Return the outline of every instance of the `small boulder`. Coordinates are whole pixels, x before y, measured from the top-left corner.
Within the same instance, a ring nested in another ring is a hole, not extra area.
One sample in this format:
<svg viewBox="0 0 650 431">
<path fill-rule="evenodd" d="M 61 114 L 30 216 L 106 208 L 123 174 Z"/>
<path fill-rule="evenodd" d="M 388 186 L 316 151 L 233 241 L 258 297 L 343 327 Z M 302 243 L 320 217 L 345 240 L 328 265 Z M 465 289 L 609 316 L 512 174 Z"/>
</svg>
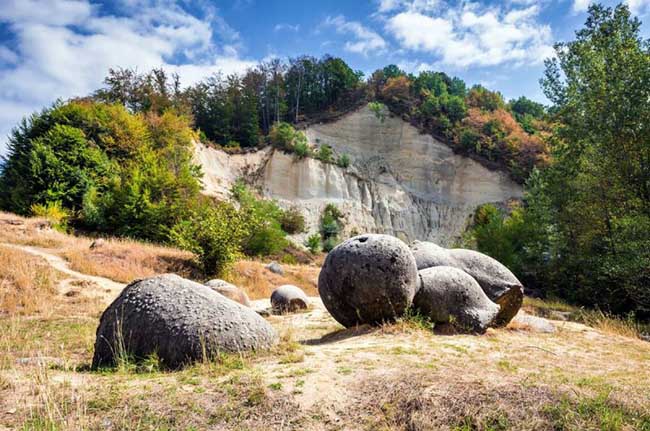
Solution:
<svg viewBox="0 0 650 431">
<path fill-rule="evenodd" d="M 273 273 L 280 275 L 284 275 L 284 271 L 281 265 L 274 261 L 264 267 Z"/>
<path fill-rule="evenodd" d="M 416 262 L 408 247 L 400 240 L 392 236 L 375 234 L 367 234 L 354 237 L 340 244 L 328 253 L 319 276 L 318 288 L 320 296 L 326 308 L 335 319 L 344 326 L 349 327 L 359 324 L 380 324 L 386 321 L 391 321 L 401 316 L 411 305 L 418 281 Z"/>
<path fill-rule="evenodd" d="M 437 323 L 450 323 L 457 330 L 470 333 L 484 333 L 488 327 L 492 325 L 496 318 L 499 311 L 499 306 L 491 301 L 485 294 L 476 280 L 462 270 L 447 266 L 437 266 L 420 271 L 419 275 L 421 280 L 420 287 L 414 298 L 413 303 L 414 308 L 422 314 Z"/>
<path fill-rule="evenodd" d="M 249 299 L 246 293 L 234 285 L 220 279 L 214 279 L 205 283 L 205 285 L 229 299 L 230 299 L 243 305 L 250 308 L 251 304 Z"/>
<path fill-rule="evenodd" d="M 221 352 L 236 352 L 269 348 L 276 342 L 277 336 L 271 325 L 254 311 L 224 297 L 206 286 L 180 277 L 174 274 L 166 274 L 132 282 L 124 289 L 119 296 L 102 314 L 96 336 L 94 355 L 92 365 L 94 369 L 115 364 L 117 355 L 124 353 L 137 359 L 144 359 L 155 352 L 166 367 L 175 368 L 189 362 L 201 360 Z"/>
<path fill-rule="evenodd" d="M 430 242 L 422 242 L 416 241 L 411 248 L 417 264 L 418 270 L 421 270 L 437 266 L 449 266 L 463 270 L 476 280 L 490 300 L 496 303 L 500 306 L 499 314 L 495 322 L 495 326 L 506 326 L 518 312 L 523 302 L 523 285 L 509 269 L 496 260 L 484 254 L 472 250 L 462 249 L 446 249 Z"/>
<path fill-rule="evenodd" d="M 270 301 L 274 312 L 279 313 L 295 312 L 303 309 L 307 309 L 309 304 L 309 299 L 301 288 L 291 285 L 284 285 L 275 289 L 272 293 Z"/>
</svg>

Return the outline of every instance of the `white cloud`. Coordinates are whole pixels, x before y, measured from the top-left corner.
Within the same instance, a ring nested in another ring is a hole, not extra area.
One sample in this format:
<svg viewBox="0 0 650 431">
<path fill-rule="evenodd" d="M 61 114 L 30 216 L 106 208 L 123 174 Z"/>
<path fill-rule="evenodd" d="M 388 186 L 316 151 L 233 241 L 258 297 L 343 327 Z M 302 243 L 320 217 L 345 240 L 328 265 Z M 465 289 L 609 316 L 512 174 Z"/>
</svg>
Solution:
<svg viewBox="0 0 650 431">
<path fill-rule="evenodd" d="M 572 8 L 574 12 L 583 12 L 587 10 L 589 6 L 592 2 L 592 0 L 574 0 Z"/>
<path fill-rule="evenodd" d="M 239 35 L 210 8 L 204 10 L 202 18 L 195 17 L 173 2 L 164 0 L 121 0 L 120 16 L 102 15 L 99 8 L 84 0 L 5 0 L 0 11 L 0 22 L 8 24 L 14 47 L 0 46 L 0 155 L 9 131 L 23 117 L 59 99 L 86 95 L 99 87 L 109 68 L 124 67 L 145 71 L 155 67 L 162 67 L 171 72 L 179 72 L 183 85 L 189 85 L 219 70 L 227 74 L 242 71 L 255 64 L 240 57 Z"/>
<path fill-rule="evenodd" d="M 553 55 L 551 30 L 549 26 L 540 24 L 536 20 L 540 8 L 535 5 L 524 8 L 505 9 L 499 8 L 485 8 L 470 3 L 462 5 L 459 9 L 449 9 L 443 14 L 427 14 L 410 10 L 404 10 L 388 18 L 386 22 L 386 29 L 404 48 L 412 51 L 430 53 L 438 57 L 438 62 L 455 67 L 484 66 L 493 66 L 507 63 L 516 64 L 538 64 L 545 58 Z"/>
<path fill-rule="evenodd" d="M 399 9 L 403 9 L 415 12 L 429 12 L 439 7 L 439 0 L 379 0 L 378 13 L 384 13 L 393 11 Z"/>
<path fill-rule="evenodd" d="M 361 54 L 366 56 L 370 53 L 378 53 L 384 51 L 387 46 L 386 42 L 379 34 L 356 21 L 347 21 L 342 15 L 334 17 L 328 17 L 322 25 L 334 27 L 339 34 L 352 35 L 354 39 L 346 42 L 344 46 L 345 51 Z"/>
<path fill-rule="evenodd" d="M 274 31 L 281 31 L 285 30 L 288 31 L 297 32 L 301 29 L 299 24 L 293 25 L 285 23 L 280 23 L 282 24 L 278 24 L 274 27 Z"/>
</svg>

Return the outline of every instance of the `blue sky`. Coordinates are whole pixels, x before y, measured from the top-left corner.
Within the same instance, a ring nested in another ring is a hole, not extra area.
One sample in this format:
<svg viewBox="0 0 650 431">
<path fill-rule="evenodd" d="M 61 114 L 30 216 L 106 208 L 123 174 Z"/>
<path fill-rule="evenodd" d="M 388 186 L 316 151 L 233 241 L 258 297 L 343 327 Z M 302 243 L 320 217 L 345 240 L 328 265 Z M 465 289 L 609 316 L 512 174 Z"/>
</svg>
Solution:
<svg viewBox="0 0 650 431">
<path fill-rule="evenodd" d="M 180 75 L 183 83 L 189 85 L 219 70 L 229 73 L 242 71 L 261 60 L 305 54 L 320 56 L 327 53 L 344 58 L 352 67 L 368 73 L 392 62 L 411 72 L 427 69 L 444 71 L 464 79 L 470 84 L 479 83 L 500 91 L 508 98 L 524 95 L 545 102 L 538 83 L 543 71 L 543 59 L 551 55 L 553 42 L 572 39 L 574 31 L 584 23 L 589 0 L 516 0 L 496 1 L 416 0 L 326 0 L 316 1 L 236 0 L 232 1 L 186 0 L 0 0 L 0 154 L 4 149 L 7 134 L 20 119 L 57 99 L 85 95 L 98 88 L 109 67 L 132 67 L 142 71 L 155 67 L 163 67 Z M 627 0 L 633 12 L 644 19 L 650 10 L 650 0 Z"/>
</svg>

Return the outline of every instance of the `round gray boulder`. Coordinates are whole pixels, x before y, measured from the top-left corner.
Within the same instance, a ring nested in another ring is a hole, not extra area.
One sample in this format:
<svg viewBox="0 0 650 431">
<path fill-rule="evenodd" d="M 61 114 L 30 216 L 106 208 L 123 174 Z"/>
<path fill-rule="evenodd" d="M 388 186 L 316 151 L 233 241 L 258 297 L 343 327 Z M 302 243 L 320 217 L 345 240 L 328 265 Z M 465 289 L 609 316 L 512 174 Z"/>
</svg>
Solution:
<svg viewBox="0 0 650 431">
<path fill-rule="evenodd" d="M 273 291 L 270 299 L 273 311 L 279 313 L 295 312 L 302 309 L 307 309 L 309 304 L 309 299 L 301 288 L 291 285 L 284 285 L 277 288 Z"/>
<path fill-rule="evenodd" d="M 228 298 L 245 306 L 250 308 L 251 304 L 249 299 L 245 292 L 240 289 L 234 285 L 223 280 L 219 279 L 212 279 L 204 284 L 209 287 L 213 290 Z"/>
<path fill-rule="evenodd" d="M 142 359 L 156 352 L 165 367 L 175 368 L 189 362 L 210 358 L 219 352 L 236 352 L 269 348 L 276 342 L 277 336 L 270 324 L 252 310 L 226 298 L 204 285 L 185 279 L 173 274 L 166 274 L 146 279 L 134 281 L 125 288 L 118 297 L 102 314 L 97 332 L 92 368 L 116 364 L 116 356 L 125 353 L 137 359 Z"/>
<path fill-rule="evenodd" d="M 496 326 L 506 326 L 518 312 L 523 302 L 523 286 L 513 273 L 505 266 L 496 260 L 486 255 L 473 250 L 461 249 L 446 249 L 430 242 L 422 242 L 416 241 L 411 247 L 414 256 L 419 270 L 440 266 L 449 266 L 463 270 L 475 279 L 491 301 L 497 303 L 500 307 L 499 315 L 495 321 Z"/>
<path fill-rule="evenodd" d="M 459 331 L 471 333 L 484 333 L 488 327 L 494 323 L 499 311 L 499 306 L 491 301 L 483 291 L 475 279 L 460 269 L 447 266 L 437 266 L 419 271 L 421 282 L 420 287 L 414 298 L 413 303 L 414 308 L 422 314 L 437 323 L 450 323 Z"/>
<path fill-rule="evenodd" d="M 284 275 L 284 270 L 282 266 L 278 263 L 274 261 L 265 266 L 265 268 L 269 270 L 271 272 L 280 275 Z"/>
<path fill-rule="evenodd" d="M 416 263 L 408 247 L 400 240 L 392 236 L 375 234 L 366 234 L 354 237 L 340 244 L 328 253 L 320 273 L 318 283 L 319 294 L 326 308 L 337 321 L 346 327 L 362 324 L 380 324 L 386 321 L 391 321 L 402 315 L 411 306 L 418 282 Z"/>
</svg>

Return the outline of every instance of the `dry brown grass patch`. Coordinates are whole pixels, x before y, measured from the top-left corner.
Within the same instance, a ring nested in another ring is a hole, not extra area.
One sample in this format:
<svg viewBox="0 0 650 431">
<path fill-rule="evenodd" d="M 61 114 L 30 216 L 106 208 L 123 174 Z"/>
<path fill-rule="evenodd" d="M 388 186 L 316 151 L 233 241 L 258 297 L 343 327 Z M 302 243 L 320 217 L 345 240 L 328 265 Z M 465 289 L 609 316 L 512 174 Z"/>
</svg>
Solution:
<svg viewBox="0 0 650 431">
<path fill-rule="evenodd" d="M 59 275 L 49 264 L 42 259 L 12 248 L 0 246 L 0 297 L 0 315 L 5 314 L 13 315 L 18 314 L 24 315 L 41 313 L 48 310 L 57 292 L 56 285 Z"/>
<path fill-rule="evenodd" d="M 243 260 L 236 263 L 228 275 L 223 277 L 228 281 L 238 286 L 244 290 L 251 299 L 264 299 L 269 298 L 274 289 L 285 284 L 291 284 L 301 288 L 309 296 L 318 296 L 317 281 L 320 270 L 319 266 L 292 265 L 282 264 L 284 271 L 284 275 L 278 275 L 265 268 L 265 263 L 259 261 L 247 260 Z"/>
<path fill-rule="evenodd" d="M 188 278 L 198 278 L 200 274 L 191 253 L 172 248 L 148 244 L 131 240 L 117 239 L 105 239 L 103 245 L 90 250 L 91 239 L 85 239 L 81 240 L 63 249 L 61 254 L 70 264 L 71 268 L 81 273 L 105 277 L 118 282 L 129 283 L 135 279 L 148 277 L 163 273 L 175 273 Z"/>
</svg>

